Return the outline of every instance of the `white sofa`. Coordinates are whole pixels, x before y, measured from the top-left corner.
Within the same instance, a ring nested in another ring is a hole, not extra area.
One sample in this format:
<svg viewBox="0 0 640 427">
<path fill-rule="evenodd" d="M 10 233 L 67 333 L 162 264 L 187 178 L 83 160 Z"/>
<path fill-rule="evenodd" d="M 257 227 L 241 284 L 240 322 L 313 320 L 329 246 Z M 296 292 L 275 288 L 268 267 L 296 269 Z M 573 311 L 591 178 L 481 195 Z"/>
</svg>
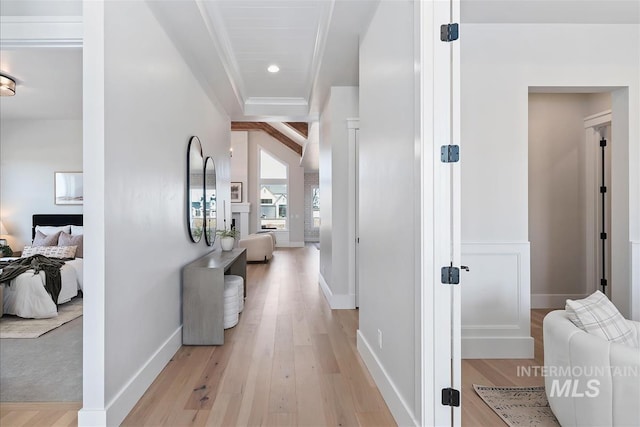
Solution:
<svg viewBox="0 0 640 427">
<path fill-rule="evenodd" d="M 268 233 L 251 234 L 238 242 L 238 247 L 242 248 L 246 248 L 247 261 L 262 261 L 266 262 L 272 258 L 273 251 L 275 247 L 275 234 L 270 232 Z"/>
<path fill-rule="evenodd" d="M 563 309 L 549 313 L 543 320 L 545 379 L 545 388 L 551 409 L 562 426 L 640 426 L 640 365 L 640 348 L 610 342 L 580 329 L 571 322 Z M 627 320 L 633 328 L 637 342 L 640 337 L 640 323 Z"/>
</svg>

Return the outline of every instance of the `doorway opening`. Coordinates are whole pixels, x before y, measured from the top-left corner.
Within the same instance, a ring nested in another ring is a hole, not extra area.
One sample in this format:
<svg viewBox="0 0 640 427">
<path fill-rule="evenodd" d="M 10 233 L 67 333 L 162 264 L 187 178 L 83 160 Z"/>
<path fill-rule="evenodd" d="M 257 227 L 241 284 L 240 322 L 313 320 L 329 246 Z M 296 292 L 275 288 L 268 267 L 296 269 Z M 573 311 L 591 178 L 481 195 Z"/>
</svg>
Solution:
<svg viewBox="0 0 640 427">
<path fill-rule="evenodd" d="M 610 92 L 590 93 L 537 93 L 529 93 L 528 165 L 529 169 L 529 237 L 531 248 L 531 304 L 534 309 L 564 308 L 566 299 L 580 299 L 604 285 L 605 292 L 609 292 L 611 248 L 611 147 L 615 142 L 611 142 L 611 96 Z"/>
</svg>

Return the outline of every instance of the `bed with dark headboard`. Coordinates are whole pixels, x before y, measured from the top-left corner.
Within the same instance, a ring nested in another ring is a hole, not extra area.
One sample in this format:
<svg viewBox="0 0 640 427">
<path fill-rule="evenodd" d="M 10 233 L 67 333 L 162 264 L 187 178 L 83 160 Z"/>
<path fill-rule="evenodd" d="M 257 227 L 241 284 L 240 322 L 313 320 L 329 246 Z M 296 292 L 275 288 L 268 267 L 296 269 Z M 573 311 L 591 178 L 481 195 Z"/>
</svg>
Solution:
<svg viewBox="0 0 640 427">
<path fill-rule="evenodd" d="M 34 214 L 32 217 L 32 239 L 36 238 L 35 237 L 36 231 L 36 226 L 63 226 L 68 225 L 83 226 L 83 214 Z"/>
<path fill-rule="evenodd" d="M 83 289 L 83 259 L 81 255 L 74 258 L 64 258 L 64 264 L 60 269 L 61 289 L 55 302 L 45 288 L 46 280 L 46 273 L 43 269 L 37 274 L 29 270 L 11 279 L 8 286 L 4 288 L 2 303 L 6 313 L 26 318 L 41 318 L 56 317 L 58 310 L 58 305 L 66 303 L 78 295 L 78 291 Z M 35 237 L 37 226 L 46 227 L 83 226 L 83 214 L 33 214 L 32 219 L 32 236 Z M 31 246 L 27 245 L 23 251 L 23 258 L 27 248 L 34 249 L 44 248 L 41 246 Z M 84 233 L 80 230 L 76 235 L 72 228 L 71 235 L 76 237 Z M 73 246 L 77 243 L 81 246 L 82 238 L 67 246 Z M 55 244 L 47 247 L 56 251 Z M 47 255 L 58 259 L 56 254 Z M 32 256 L 31 252 L 26 257 Z"/>
</svg>

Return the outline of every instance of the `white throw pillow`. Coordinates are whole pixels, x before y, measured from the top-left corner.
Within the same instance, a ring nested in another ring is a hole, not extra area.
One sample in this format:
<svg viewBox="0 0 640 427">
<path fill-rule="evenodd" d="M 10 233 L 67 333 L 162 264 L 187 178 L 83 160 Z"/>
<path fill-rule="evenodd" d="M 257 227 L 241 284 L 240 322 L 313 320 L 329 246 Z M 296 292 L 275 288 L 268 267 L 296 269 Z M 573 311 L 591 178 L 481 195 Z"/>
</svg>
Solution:
<svg viewBox="0 0 640 427">
<path fill-rule="evenodd" d="M 603 338 L 609 341 L 636 347 L 637 345 L 634 332 L 629 324 L 609 299 L 601 291 L 595 291 L 593 294 L 581 300 L 573 300 L 567 299 L 565 308 L 568 318 L 579 328 L 587 332 Z"/>
<path fill-rule="evenodd" d="M 65 226 L 36 226 L 36 234 L 39 230 L 42 234 L 49 236 L 48 235 L 63 231 L 70 235 L 71 231 L 71 227 L 70 224 Z"/>
<path fill-rule="evenodd" d="M 70 235 L 83 235 L 83 226 L 70 225 L 71 231 Z"/>
<path fill-rule="evenodd" d="M 25 246 L 22 253 L 22 258 L 29 257 L 37 254 L 46 256 L 52 258 L 75 258 L 77 246 Z"/>
</svg>

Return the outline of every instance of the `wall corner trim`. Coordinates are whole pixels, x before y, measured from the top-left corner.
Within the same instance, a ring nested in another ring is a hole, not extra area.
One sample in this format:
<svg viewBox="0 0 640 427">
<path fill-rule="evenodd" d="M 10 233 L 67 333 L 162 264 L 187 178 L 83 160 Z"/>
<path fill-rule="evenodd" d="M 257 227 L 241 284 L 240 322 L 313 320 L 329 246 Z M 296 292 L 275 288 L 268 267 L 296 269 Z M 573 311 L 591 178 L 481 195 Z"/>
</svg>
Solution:
<svg viewBox="0 0 640 427">
<path fill-rule="evenodd" d="M 407 403 L 400 394 L 397 388 L 361 331 L 358 328 L 357 335 L 357 349 L 380 391 L 396 422 L 400 426 L 417 426 L 422 425 L 415 418 Z"/>
<path fill-rule="evenodd" d="M 78 412 L 78 427 L 94 427 L 103 426 L 107 425 L 107 421 L 106 410 L 82 409 Z"/>
<path fill-rule="evenodd" d="M 334 294 L 326 281 L 321 273 L 319 273 L 319 284 L 328 303 L 331 309 L 355 309 L 355 294 Z"/>
<path fill-rule="evenodd" d="M 120 425 L 152 383 L 179 349 L 182 344 L 182 326 L 179 326 L 169 337 L 131 378 L 126 384 L 106 406 L 105 415 L 106 423 L 96 425 Z M 79 422 L 79 426 L 92 426 L 97 424 L 83 423 Z M 96 417 L 86 417 L 86 421 L 100 420 Z M 89 411 L 89 414 L 95 411 Z"/>
</svg>

